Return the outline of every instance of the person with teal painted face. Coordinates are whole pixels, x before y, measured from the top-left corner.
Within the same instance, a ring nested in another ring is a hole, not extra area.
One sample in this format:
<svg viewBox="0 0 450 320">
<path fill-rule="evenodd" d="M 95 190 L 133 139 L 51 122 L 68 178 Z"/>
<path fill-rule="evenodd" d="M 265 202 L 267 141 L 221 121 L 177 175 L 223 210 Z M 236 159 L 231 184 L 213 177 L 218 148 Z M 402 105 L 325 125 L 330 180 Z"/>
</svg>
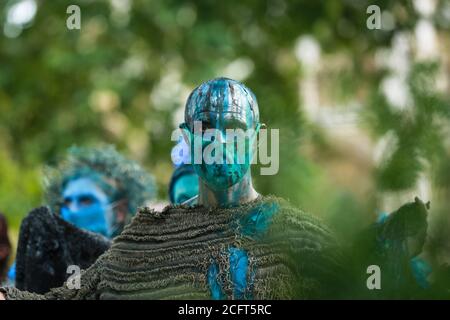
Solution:
<svg viewBox="0 0 450 320">
<path fill-rule="evenodd" d="M 7 299 L 212 299 L 278 299 L 339 297 L 342 271 L 340 251 L 332 232 L 316 218 L 293 207 L 283 200 L 272 196 L 261 196 L 253 187 L 250 169 L 252 148 L 260 126 L 258 106 L 254 94 L 242 83 L 227 78 L 218 78 L 203 83 L 192 92 L 187 101 L 185 111 L 185 122 L 182 126 L 186 140 L 191 149 L 192 164 L 199 178 L 199 194 L 194 205 L 169 205 L 161 212 L 142 207 L 132 221 L 114 241 L 114 245 L 97 260 L 84 274 L 80 289 L 72 291 L 62 286 L 43 295 L 30 294 L 13 288 L 1 288 Z M 244 139 L 246 147 L 242 150 L 232 142 L 227 143 L 227 129 L 252 130 Z M 196 130 L 196 122 L 202 127 L 206 136 Z M 216 146 L 225 145 L 227 149 L 223 152 Z"/>
<path fill-rule="evenodd" d="M 201 197 L 199 201 L 227 206 L 256 199 L 258 195 L 254 189 L 252 183 L 250 167 L 253 157 L 255 139 L 260 129 L 259 116 L 259 111 L 256 98 L 250 89 L 236 81 L 224 78 L 219 78 L 203 84 L 191 93 L 186 104 L 185 115 L 185 122 L 181 126 L 185 139 L 190 146 L 191 162 L 200 178 Z M 241 146 L 237 145 L 238 139 L 230 139 L 230 134 L 247 132 Z M 205 157 L 205 150 L 215 146 L 219 154 L 212 154 Z"/>
</svg>

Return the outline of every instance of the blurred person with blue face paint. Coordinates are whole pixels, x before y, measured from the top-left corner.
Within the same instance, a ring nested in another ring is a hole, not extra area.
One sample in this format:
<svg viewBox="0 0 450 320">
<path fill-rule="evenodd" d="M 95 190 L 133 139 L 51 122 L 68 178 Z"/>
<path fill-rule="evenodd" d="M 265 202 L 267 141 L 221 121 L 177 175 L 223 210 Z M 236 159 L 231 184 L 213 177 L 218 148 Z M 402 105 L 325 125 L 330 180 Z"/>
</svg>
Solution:
<svg viewBox="0 0 450 320">
<path fill-rule="evenodd" d="M 154 198 L 156 191 L 154 179 L 135 162 L 125 158 L 112 147 L 90 148 L 71 147 L 62 161 L 55 167 L 47 167 L 45 171 L 45 198 L 49 206 L 35 209 L 22 221 L 16 260 L 11 271 L 15 271 L 15 283 L 18 288 L 34 292 L 43 293 L 54 287 L 60 286 L 70 274 L 66 273 L 68 265 L 75 265 L 81 268 L 88 268 L 110 245 L 110 239 L 118 235 L 130 220 L 138 208 Z M 57 247 L 52 243 L 58 243 Z"/>
<path fill-rule="evenodd" d="M 190 154 L 189 147 L 181 135 L 176 144 L 172 149 L 171 154 L 171 159 L 175 166 L 175 169 L 171 177 L 169 184 L 169 199 L 171 203 L 175 205 L 180 204 L 188 204 L 192 205 L 196 203 L 198 195 L 199 185 L 199 178 L 190 162 Z"/>
<path fill-rule="evenodd" d="M 82 177 L 69 182 L 63 192 L 64 203 L 61 209 L 61 217 L 65 220 L 72 223 L 79 228 L 102 234 L 110 237 L 113 233 L 111 222 L 107 223 L 107 220 L 112 220 L 113 210 L 109 198 L 103 190 L 91 179 L 86 177 Z"/>
<path fill-rule="evenodd" d="M 84 230 L 98 233 L 110 238 L 118 235 L 134 214 L 139 206 L 154 198 L 156 189 L 153 177 L 147 173 L 136 163 L 127 159 L 115 151 L 112 147 L 92 148 L 70 148 L 67 159 L 60 164 L 56 169 L 48 168 L 46 180 L 46 198 L 53 212 L 59 213 L 63 219 Z"/>
<path fill-rule="evenodd" d="M 169 196 L 171 204 L 187 204 L 187 203 L 191 204 L 195 203 L 195 199 L 198 195 L 199 185 L 199 179 L 194 169 L 190 164 L 184 164 L 177 167 L 176 168 L 173 173 L 169 185 Z"/>
</svg>

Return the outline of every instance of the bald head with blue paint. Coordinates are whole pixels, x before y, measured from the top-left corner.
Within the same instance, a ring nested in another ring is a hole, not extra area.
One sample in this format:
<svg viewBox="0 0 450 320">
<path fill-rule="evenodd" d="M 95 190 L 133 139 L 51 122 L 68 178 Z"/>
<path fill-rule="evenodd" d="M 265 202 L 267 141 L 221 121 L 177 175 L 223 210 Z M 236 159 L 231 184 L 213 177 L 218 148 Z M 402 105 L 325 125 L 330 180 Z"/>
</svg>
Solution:
<svg viewBox="0 0 450 320">
<path fill-rule="evenodd" d="M 227 205 L 231 203 L 238 203 L 247 198 L 247 194 L 256 194 L 251 184 L 250 165 L 252 160 L 254 140 L 259 129 L 259 112 L 257 100 L 252 91 L 243 84 L 234 80 L 221 77 L 205 82 L 193 90 L 186 103 L 185 110 L 185 123 L 180 126 L 188 132 L 185 136 L 191 151 L 191 161 L 195 171 L 201 179 L 199 199 L 202 204 L 202 198 L 214 198 L 215 204 Z M 205 150 L 213 143 L 228 144 L 223 149 L 223 163 L 208 163 L 205 159 Z M 244 152 L 234 142 L 230 144 L 226 136 L 230 130 L 236 130 L 240 129 L 244 132 L 255 132 L 250 137 L 246 137 Z M 197 139 L 201 139 L 201 163 L 197 162 L 195 157 L 199 152 L 195 145 Z M 207 138 L 204 132 L 213 130 L 215 133 L 213 139 Z M 201 133 L 196 130 L 197 124 L 201 124 Z M 205 196 L 211 193 L 215 196 Z M 220 139 L 218 143 L 216 136 Z"/>
<path fill-rule="evenodd" d="M 237 124 L 238 128 L 246 129 L 255 128 L 259 122 L 259 111 L 256 98 L 252 91 L 243 84 L 237 81 L 226 78 L 216 78 L 202 84 L 191 93 L 187 101 L 185 109 L 185 123 L 193 130 L 194 121 L 202 121 L 205 126 L 213 128 L 222 128 L 232 124 L 231 128 L 235 128 Z"/>
</svg>

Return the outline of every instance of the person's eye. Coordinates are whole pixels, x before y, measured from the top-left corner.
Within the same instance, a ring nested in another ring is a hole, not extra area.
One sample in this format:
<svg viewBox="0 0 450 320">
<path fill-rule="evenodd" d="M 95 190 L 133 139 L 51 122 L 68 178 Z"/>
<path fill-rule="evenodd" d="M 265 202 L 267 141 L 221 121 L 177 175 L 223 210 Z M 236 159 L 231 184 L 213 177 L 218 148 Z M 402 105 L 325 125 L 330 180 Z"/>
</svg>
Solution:
<svg viewBox="0 0 450 320">
<path fill-rule="evenodd" d="M 231 120 L 225 125 L 226 129 L 241 129 L 245 131 L 247 128 L 246 124 L 238 120 Z"/>
<path fill-rule="evenodd" d="M 66 207 L 70 206 L 71 202 L 72 204 L 72 199 L 70 198 L 65 198 L 63 201 L 63 205 Z"/>
<path fill-rule="evenodd" d="M 195 126 L 193 127 L 191 132 L 195 135 L 199 136 L 203 136 L 208 129 L 211 129 L 211 122 L 210 122 L 207 120 L 202 120 L 201 123 L 201 132 L 198 131 Z"/>
<path fill-rule="evenodd" d="M 205 132 L 205 131 L 210 129 L 214 129 L 214 128 L 211 122 L 209 121 L 203 121 L 202 124 L 202 131 Z"/>
<path fill-rule="evenodd" d="M 81 205 L 86 206 L 91 205 L 94 201 L 94 199 L 92 197 L 88 196 L 81 196 L 79 200 L 80 204 Z"/>
</svg>

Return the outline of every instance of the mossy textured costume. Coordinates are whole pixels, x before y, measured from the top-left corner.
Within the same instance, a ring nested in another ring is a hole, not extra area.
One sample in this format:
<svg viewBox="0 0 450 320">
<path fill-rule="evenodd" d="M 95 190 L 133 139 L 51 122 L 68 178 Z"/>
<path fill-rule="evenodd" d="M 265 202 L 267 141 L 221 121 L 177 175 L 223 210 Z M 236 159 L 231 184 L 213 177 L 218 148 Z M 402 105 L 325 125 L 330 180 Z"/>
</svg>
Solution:
<svg viewBox="0 0 450 320">
<path fill-rule="evenodd" d="M 112 247 L 82 274 L 80 290 L 72 290 L 65 287 L 57 288 L 44 295 L 33 294 L 12 288 L 2 288 L 8 299 L 216 299 L 259 299 L 324 298 L 336 296 L 336 291 L 341 289 L 339 280 L 343 274 L 339 252 L 332 233 L 317 219 L 292 207 L 285 201 L 272 197 L 261 197 L 249 203 L 231 208 L 216 208 L 176 206 L 169 206 L 161 213 L 143 207 L 120 235 L 114 241 Z"/>
</svg>

